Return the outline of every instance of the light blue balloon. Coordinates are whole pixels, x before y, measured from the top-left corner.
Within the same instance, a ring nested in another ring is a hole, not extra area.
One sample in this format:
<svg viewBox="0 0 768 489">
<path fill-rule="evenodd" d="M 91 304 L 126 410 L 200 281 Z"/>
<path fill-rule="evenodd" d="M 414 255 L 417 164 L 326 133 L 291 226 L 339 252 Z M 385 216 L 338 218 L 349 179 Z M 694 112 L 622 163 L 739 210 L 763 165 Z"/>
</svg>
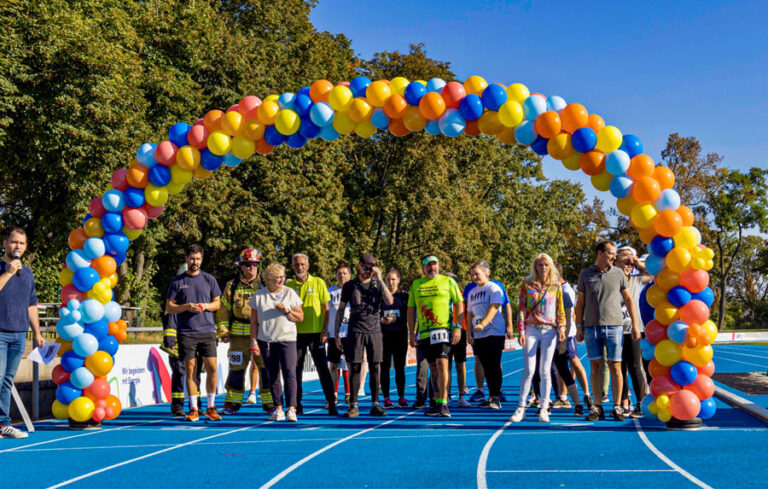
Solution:
<svg viewBox="0 0 768 489">
<path fill-rule="evenodd" d="M 156 146 L 154 143 L 143 143 L 138 149 L 136 154 L 136 158 L 138 162 L 148 168 L 150 168 L 154 166 L 158 163 L 155 158 L 155 154 Z"/>
<path fill-rule="evenodd" d="M 120 212 L 124 209 L 125 203 L 123 193 L 119 190 L 115 189 L 111 189 L 106 191 L 102 197 L 102 204 L 105 209 L 110 212 Z"/>
<path fill-rule="evenodd" d="M 676 343 L 680 344 L 684 343 L 687 332 L 689 325 L 682 321 L 676 321 L 668 326 L 667 330 L 667 334 L 668 338 Z"/>
<path fill-rule="evenodd" d="M 327 141 L 332 141 L 338 139 L 340 134 L 334 129 L 332 125 L 322 127 L 320 134 L 321 138 Z M 316 103 L 315 107 L 318 105 Z"/>
<path fill-rule="evenodd" d="M 608 172 L 613 175 L 621 175 L 626 173 L 630 165 L 630 157 L 625 151 L 619 150 L 615 150 L 607 155 L 605 166 Z"/>
<path fill-rule="evenodd" d="M 424 131 L 431 135 L 440 135 L 441 133 L 438 120 L 429 120 L 426 125 Z"/>
<path fill-rule="evenodd" d="M 676 210 L 680 207 L 681 201 L 679 194 L 675 190 L 671 189 L 664 189 L 661 193 L 655 204 L 659 212 L 666 210 Z"/>
<path fill-rule="evenodd" d="M 370 119 L 372 124 L 377 128 L 383 130 L 387 130 L 390 120 L 390 119 L 382 108 L 376 108 L 373 112 Z"/>
<path fill-rule="evenodd" d="M 316 125 L 323 128 L 331 125 L 335 115 L 333 108 L 327 102 L 316 102 L 310 110 L 310 120 Z"/>
<path fill-rule="evenodd" d="M 534 121 L 536 117 L 547 110 L 547 102 L 545 98 L 538 95 L 531 95 L 522 103 L 525 118 L 530 122 Z M 530 143 L 521 143 L 524 144 L 530 144 L 534 141 Z"/>
<path fill-rule="evenodd" d="M 80 309 L 82 316 L 82 323 L 92 323 L 101 320 L 104 316 L 104 306 L 99 301 L 92 299 L 87 299 L 82 302 Z"/>
<path fill-rule="evenodd" d="M 650 254 L 646 259 L 645 265 L 647 272 L 651 275 L 656 276 L 661 270 L 665 268 L 665 257 L 661 257 L 654 254 Z"/>
<path fill-rule="evenodd" d="M 98 340 L 92 335 L 88 333 L 83 333 L 72 339 L 72 350 L 78 355 L 85 358 L 95 353 L 98 349 Z"/>
<path fill-rule="evenodd" d="M 83 366 L 76 369 L 70 373 L 70 382 L 76 387 L 80 389 L 85 389 L 93 383 L 94 379 L 94 375 L 87 367 Z"/>
<path fill-rule="evenodd" d="M 655 354 L 655 347 L 651 349 L 643 349 L 641 353 L 643 358 L 644 359 L 648 361 L 652 360 L 654 358 Z"/>
<path fill-rule="evenodd" d="M 74 272 L 75 271 L 81 268 L 89 267 L 91 262 L 87 255 L 85 251 L 80 249 L 71 250 L 68 254 L 65 261 L 68 268 Z"/>
<path fill-rule="evenodd" d="M 84 329 L 83 325 L 73 319 L 71 314 L 67 317 L 59 320 L 56 325 L 56 330 L 59 337 L 67 341 L 71 341 L 83 333 Z"/>
<path fill-rule="evenodd" d="M 553 95 L 548 98 L 546 102 L 547 106 L 547 110 L 557 111 L 558 113 L 564 109 L 567 104 L 565 100 L 561 96 Z"/>
<path fill-rule="evenodd" d="M 222 160 L 224 164 L 230 167 L 235 167 L 239 165 L 243 160 L 242 159 L 237 157 L 230 152 L 224 155 L 223 154 Z"/>
<path fill-rule="evenodd" d="M 103 306 L 104 311 L 103 315 L 104 319 L 108 322 L 112 322 L 116 321 L 120 319 L 122 315 L 122 311 L 120 305 L 113 301 L 111 301 Z"/>
<path fill-rule="evenodd" d="M 625 197 L 630 194 L 634 181 L 626 175 L 622 174 L 613 177 L 609 185 L 609 189 L 612 195 L 617 198 L 621 198 Z"/>
<path fill-rule="evenodd" d="M 656 416 L 650 412 L 649 408 L 650 404 L 654 402 L 655 398 L 650 394 L 648 394 L 643 397 L 641 404 L 641 409 L 643 413 L 646 418 L 652 419 Z"/>
<path fill-rule="evenodd" d="M 438 121 L 439 127 L 442 134 L 448 137 L 456 137 L 463 133 L 466 127 L 466 122 L 458 109 L 451 109 L 446 110 L 442 115 Z"/>
<path fill-rule="evenodd" d="M 93 237 L 88 239 L 87 239 L 83 246 L 83 251 L 85 252 L 86 258 L 91 259 L 91 260 L 102 256 L 105 254 L 105 245 L 102 239 Z"/>
<path fill-rule="evenodd" d="M 441 92 L 446 83 L 443 79 L 439 78 L 431 78 L 427 83 L 426 88 L 428 92 Z"/>
<path fill-rule="evenodd" d="M 538 136 L 534 126 L 534 122 L 531 120 L 525 120 L 517 126 L 514 131 L 514 135 L 517 142 L 523 145 L 531 145 L 535 141 Z M 540 99 L 542 97 L 536 97 Z"/>
<path fill-rule="evenodd" d="M 277 103 L 281 109 L 288 109 L 293 110 L 293 103 L 295 98 L 295 94 L 288 92 L 286 92 L 281 94 L 278 98 Z"/>
</svg>

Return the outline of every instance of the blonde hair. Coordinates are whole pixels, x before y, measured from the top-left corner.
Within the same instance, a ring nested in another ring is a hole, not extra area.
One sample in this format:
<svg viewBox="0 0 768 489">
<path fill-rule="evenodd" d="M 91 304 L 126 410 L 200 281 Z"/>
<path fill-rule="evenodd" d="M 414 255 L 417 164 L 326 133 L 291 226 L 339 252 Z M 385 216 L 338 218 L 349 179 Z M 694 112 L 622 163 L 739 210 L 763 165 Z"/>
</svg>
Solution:
<svg viewBox="0 0 768 489">
<path fill-rule="evenodd" d="M 530 273 L 526 280 L 530 282 L 534 282 L 538 279 L 538 274 L 536 270 L 536 263 L 541 260 L 544 260 L 549 266 L 549 271 L 544 281 L 544 285 L 557 285 L 559 282 L 559 274 L 555 265 L 551 257 L 545 253 L 539 253 L 534 259 L 531 264 Z"/>
<path fill-rule="evenodd" d="M 264 274 L 264 280 L 273 280 L 276 275 L 280 273 L 285 273 L 285 267 L 278 263 L 272 263 L 266 267 Z"/>
</svg>

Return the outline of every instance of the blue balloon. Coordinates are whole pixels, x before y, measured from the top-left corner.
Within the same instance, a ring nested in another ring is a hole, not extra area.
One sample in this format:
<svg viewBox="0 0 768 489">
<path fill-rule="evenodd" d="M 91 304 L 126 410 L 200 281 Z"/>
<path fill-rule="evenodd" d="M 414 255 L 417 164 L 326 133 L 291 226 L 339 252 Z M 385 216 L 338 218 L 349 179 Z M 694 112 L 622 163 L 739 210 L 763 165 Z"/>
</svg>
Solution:
<svg viewBox="0 0 768 489">
<path fill-rule="evenodd" d="M 652 253 L 660 257 L 664 257 L 674 248 L 675 244 L 673 239 L 661 236 L 655 236 L 650 245 L 650 249 Z"/>
<path fill-rule="evenodd" d="M 522 145 L 531 145 L 538 138 L 538 134 L 536 132 L 534 122 L 529 120 L 525 120 L 515 127 L 514 134 L 515 138 L 518 143 Z"/>
<path fill-rule="evenodd" d="M 120 212 L 124 209 L 125 205 L 124 196 L 122 191 L 115 189 L 110 189 L 103 194 L 102 200 L 102 204 L 107 212 Z"/>
<path fill-rule="evenodd" d="M 531 95 L 524 101 L 522 105 L 524 113 L 525 118 L 530 121 L 534 121 L 539 115 L 547 110 L 547 105 L 546 100 L 544 97 L 537 95 Z"/>
<path fill-rule="evenodd" d="M 707 307 L 711 307 L 714 301 L 714 293 L 712 287 L 707 287 L 698 293 L 692 294 L 692 300 L 698 300 L 704 303 Z"/>
<path fill-rule="evenodd" d="M 130 244 L 130 242 L 126 235 L 119 231 L 105 234 L 102 238 L 105 244 L 105 253 L 113 256 L 126 253 Z"/>
<path fill-rule="evenodd" d="M 659 198 L 655 202 L 656 209 L 660 212 L 664 210 L 675 210 L 679 208 L 681 201 L 679 194 L 675 190 L 671 189 L 665 189 L 661 191 Z"/>
<path fill-rule="evenodd" d="M 700 411 L 698 417 L 705 420 L 713 417 L 717 409 L 715 400 L 711 397 L 702 401 L 701 400 L 701 404 Z"/>
<path fill-rule="evenodd" d="M 446 84 L 445 80 L 438 78 L 431 78 L 427 83 L 426 88 L 428 92 L 435 92 L 440 93 Z"/>
<path fill-rule="evenodd" d="M 543 156 L 547 154 L 547 144 L 549 140 L 545 138 L 541 137 L 537 137 L 531 145 L 532 150 L 539 155 Z"/>
<path fill-rule="evenodd" d="M 653 359 L 655 355 L 655 353 L 654 348 L 650 349 L 643 349 L 641 355 L 642 353 L 642 358 L 647 361 L 649 361 Z"/>
<path fill-rule="evenodd" d="M 302 147 L 307 143 L 307 139 L 298 132 L 289 136 L 286 141 L 286 145 L 294 149 L 298 149 Z"/>
<path fill-rule="evenodd" d="M 414 106 L 418 106 L 420 100 L 427 92 L 426 87 L 419 82 L 413 81 L 408 84 L 405 89 L 404 93 L 406 100 L 408 104 Z"/>
<path fill-rule="evenodd" d="M 137 208 L 143 206 L 145 202 L 145 194 L 144 189 L 131 187 L 128 187 L 124 192 L 124 198 L 126 206 L 132 208 Z"/>
<path fill-rule="evenodd" d="M 307 140 L 317 138 L 320 134 L 321 128 L 312 122 L 310 117 L 308 116 L 306 117 L 302 117 L 298 133 Z"/>
<path fill-rule="evenodd" d="M 117 266 L 119 266 L 123 263 L 124 263 L 127 257 L 126 253 L 120 253 L 113 255 L 113 257 Z M 113 301 L 114 299 L 114 289 L 113 291 Z"/>
<path fill-rule="evenodd" d="M 98 321 L 91 323 L 85 324 L 84 332 L 92 335 L 98 340 L 100 340 L 107 336 L 108 332 L 108 323 L 106 319 L 103 318 Z"/>
<path fill-rule="evenodd" d="M 505 88 L 495 83 L 487 86 L 482 93 L 482 101 L 484 106 L 489 110 L 498 111 L 501 106 L 507 101 L 507 92 Z"/>
<path fill-rule="evenodd" d="M 72 342 L 72 351 L 84 358 L 87 358 L 98 350 L 98 340 L 94 336 L 84 333 L 75 338 Z"/>
<path fill-rule="evenodd" d="M 390 120 L 382 108 L 377 108 L 373 110 L 370 121 L 377 128 L 383 130 L 387 130 Z"/>
<path fill-rule="evenodd" d="M 654 308 L 648 303 L 647 298 L 647 290 L 654 283 L 649 283 L 644 286 L 641 290 L 639 298 L 639 307 L 641 318 L 643 325 L 647 325 L 650 321 L 654 319 Z"/>
<path fill-rule="evenodd" d="M 621 150 L 615 150 L 607 155 L 605 165 L 607 171 L 613 175 L 621 175 L 627 172 L 630 165 L 630 158 L 628 154 Z"/>
<path fill-rule="evenodd" d="M 62 368 L 68 372 L 71 372 L 78 368 L 83 366 L 85 362 L 84 358 L 78 355 L 73 351 L 70 350 L 64 353 L 61 358 L 61 362 Z"/>
<path fill-rule="evenodd" d="M 293 104 L 293 109 L 302 119 L 309 116 L 313 103 L 313 102 L 309 95 L 301 94 L 295 97 Z"/>
<path fill-rule="evenodd" d="M 277 147 L 284 143 L 287 139 L 287 137 L 279 132 L 274 125 L 268 125 L 265 130 L 263 138 L 266 142 L 272 146 Z"/>
<path fill-rule="evenodd" d="M 201 166 L 205 169 L 209 171 L 213 171 L 217 170 L 222 166 L 223 162 L 223 158 L 210 152 L 207 148 L 200 151 L 201 161 Z"/>
<path fill-rule="evenodd" d="M 650 254 L 646 259 L 645 265 L 647 272 L 651 275 L 656 276 L 665 266 L 665 257 L 661 257 L 654 254 Z"/>
<path fill-rule="evenodd" d="M 367 88 L 371 83 L 370 79 L 364 76 L 358 76 L 350 81 L 349 88 L 351 90 L 354 97 L 365 97 Z"/>
<path fill-rule="evenodd" d="M 626 152 L 631 158 L 635 156 L 643 153 L 643 146 L 640 140 L 637 136 L 630 134 L 624 134 L 622 140 L 622 144 L 620 147 L 620 149 Z"/>
<path fill-rule="evenodd" d="M 583 127 L 576 130 L 572 135 L 572 145 L 577 152 L 584 153 L 590 151 L 595 147 L 597 140 L 597 136 L 594 130 L 588 127 Z"/>
<path fill-rule="evenodd" d="M 103 240 L 99 238 L 93 237 L 87 239 L 83 245 L 83 251 L 85 252 L 86 258 L 91 259 L 91 260 L 102 256 L 105 254 L 105 246 Z"/>
<path fill-rule="evenodd" d="M 56 398 L 63 404 L 67 405 L 82 395 L 82 390 L 77 388 L 69 381 L 67 381 L 58 386 L 56 393 Z"/>
<path fill-rule="evenodd" d="M 119 345 L 117 341 L 112 335 L 107 335 L 99 341 L 98 345 L 98 349 L 106 352 L 111 355 L 115 355 L 118 349 Z"/>
<path fill-rule="evenodd" d="M 90 213 L 87 213 L 83 219 L 82 224 L 83 228 L 84 227 L 87 221 L 93 217 Z"/>
<path fill-rule="evenodd" d="M 332 125 L 327 125 L 329 126 L 322 127 L 320 134 L 321 138 L 327 141 L 332 141 L 337 139 L 341 135 L 335 129 Z"/>
<path fill-rule="evenodd" d="M 426 125 L 424 131 L 431 135 L 440 135 L 441 133 L 438 120 L 429 120 Z"/>
<path fill-rule="evenodd" d="M 149 170 L 148 174 L 149 182 L 158 187 L 162 187 L 170 183 L 171 179 L 171 175 L 170 168 L 164 165 L 155 165 Z M 206 149 L 202 151 L 208 151 Z"/>
<path fill-rule="evenodd" d="M 113 212 L 107 212 L 102 216 L 101 221 L 102 227 L 106 233 L 116 233 L 121 231 L 123 227 L 123 219 L 121 213 Z"/>
<path fill-rule="evenodd" d="M 326 127 L 331 125 L 335 114 L 335 112 L 329 104 L 325 102 L 318 102 L 313 105 L 310 110 L 310 118 L 314 124 L 320 127 Z"/>
<path fill-rule="evenodd" d="M 630 194 L 634 181 L 629 177 L 625 175 L 621 174 L 613 177 L 609 185 L 610 192 L 613 196 L 617 198 L 621 198 L 625 197 Z"/>
<path fill-rule="evenodd" d="M 88 387 L 93 383 L 94 379 L 94 375 L 88 368 L 84 367 L 80 367 L 71 372 L 69 381 L 75 388 L 80 389 L 84 389 Z"/>
<path fill-rule="evenodd" d="M 237 157 L 231 153 L 228 153 L 222 156 L 222 158 L 223 164 L 230 167 L 235 167 L 240 164 L 243 160 L 242 159 Z"/>
<path fill-rule="evenodd" d="M 684 287 L 680 286 L 676 286 L 671 289 L 667 294 L 668 301 L 673 305 L 679 308 L 683 306 L 689 302 L 692 298 L 691 293 Z"/>
<path fill-rule="evenodd" d="M 681 344 L 685 343 L 685 339 L 689 325 L 682 321 L 675 321 L 667 327 L 667 335 L 669 339 L 676 343 Z"/>
<path fill-rule="evenodd" d="M 122 310 L 119 304 L 113 301 L 110 301 L 103 305 L 103 309 L 104 313 L 103 317 L 107 322 L 111 322 L 116 321 L 120 319 L 122 315 Z"/>
<path fill-rule="evenodd" d="M 96 282 L 97 283 L 100 279 L 98 272 L 89 266 L 75 270 L 73 275 L 72 282 L 76 289 L 82 292 L 86 292 L 90 290 Z"/>
<path fill-rule="evenodd" d="M 90 266 L 90 260 L 84 250 L 76 249 L 72 250 L 67 254 L 65 262 L 68 268 L 73 271 Z"/>
<path fill-rule="evenodd" d="M 179 147 L 185 146 L 189 144 L 187 137 L 188 133 L 192 126 L 184 122 L 180 122 L 175 124 L 169 129 L 168 136 L 170 142 Z"/>
<path fill-rule="evenodd" d="M 309 96 L 310 92 L 310 87 L 308 86 L 304 86 L 299 89 L 296 94 L 297 96 L 300 95 L 305 95 Z"/>
<path fill-rule="evenodd" d="M 697 367 L 686 361 L 679 361 L 670 368 L 670 378 L 676 383 L 681 386 L 685 386 L 693 383 L 698 375 Z"/>
<path fill-rule="evenodd" d="M 655 415 L 652 414 L 649 409 L 650 404 L 654 402 L 655 398 L 650 394 L 648 394 L 643 397 L 641 404 L 641 409 L 645 417 L 652 419 Z"/>
<path fill-rule="evenodd" d="M 151 168 L 158 164 L 154 155 L 156 149 L 156 145 L 153 143 L 144 143 L 138 148 L 136 156 L 137 161 L 141 164 L 148 168 Z"/>
<path fill-rule="evenodd" d="M 459 108 L 459 112 L 463 119 L 471 121 L 479 119 L 482 116 L 484 108 L 482 100 L 479 96 L 473 94 L 469 94 L 460 101 Z"/>
<path fill-rule="evenodd" d="M 294 93 L 287 92 L 283 92 L 278 98 L 277 103 L 281 109 L 288 109 L 293 110 L 293 105 L 295 97 Z"/>
<path fill-rule="evenodd" d="M 565 100 L 562 97 L 555 95 L 548 97 L 546 102 L 547 104 L 547 110 L 557 111 L 558 113 L 564 109 L 567 104 Z"/>
<path fill-rule="evenodd" d="M 461 115 L 460 111 L 456 109 L 447 109 L 440 118 L 438 122 L 442 134 L 448 137 L 457 137 L 464 132 L 466 125 L 466 121 Z"/>
</svg>

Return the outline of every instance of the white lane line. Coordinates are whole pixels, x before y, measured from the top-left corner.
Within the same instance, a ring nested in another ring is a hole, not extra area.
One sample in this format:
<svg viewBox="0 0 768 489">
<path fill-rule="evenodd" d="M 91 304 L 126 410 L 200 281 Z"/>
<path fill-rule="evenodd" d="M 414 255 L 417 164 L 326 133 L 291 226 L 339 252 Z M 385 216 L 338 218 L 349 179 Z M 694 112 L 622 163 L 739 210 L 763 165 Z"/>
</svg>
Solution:
<svg viewBox="0 0 768 489">
<path fill-rule="evenodd" d="M 263 485 L 260 487 L 263 489 L 267 489 L 273 486 L 280 481 L 286 476 L 307 462 L 327 451 L 349 440 L 369 432 L 379 427 L 384 426 L 399 420 L 416 412 L 418 412 L 414 410 L 388 421 L 355 433 L 328 445 L 303 458 L 292 465 L 285 469 Z"/>
<path fill-rule="evenodd" d="M 49 440 L 2 450 L 0 450 L 0 454 L 8 452 L 18 451 L 22 451 L 32 447 L 53 443 L 65 440 L 104 433 L 121 430 L 137 426 L 156 423 L 162 421 L 161 419 L 113 428 L 99 430 L 89 431 L 75 435 L 59 438 Z M 62 422 L 62 427 L 67 425 Z"/>
<path fill-rule="evenodd" d="M 580 470 L 574 470 L 562 469 L 560 470 L 489 470 L 488 473 L 634 473 L 657 472 L 675 472 L 675 470 L 669 469 L 602 469 Z"/>
<path fill-rule="evenodd" d="M 723 359 L 727 361 L 732 362 L 748 365 L 758 367 L 764 369 L 768 367 L 768 365 L 764 364 L 757 364 L 733 359 L 722 354 L 719 354 L 718 356 L 713 359 L 716 360 L 719 358 Z"/>
<path fill-rule="evenodd" d="M 715 355 L 718 356 L 721 354 L 729 354 L 741 356 L 746 356 L 764 359 L 768 359 L 768 356 L 762 355 L 757 355 L 750 353 L 746 353 L 741 350 L 730 349 L 726 351 L 722 351 L 715 349 Z"/>
<path fill-rule="evenodd" d="M 675 471 L 682 475 L 690 481 L 703 489 L 711 489 L 713 488 L 683 469 L 666 456 L 652 444 L 642 429 L 641 425 L 637 419 L 633 419 L 636 430 L 639 436 L 648 449 L 661 460 Z"/>
</svg>

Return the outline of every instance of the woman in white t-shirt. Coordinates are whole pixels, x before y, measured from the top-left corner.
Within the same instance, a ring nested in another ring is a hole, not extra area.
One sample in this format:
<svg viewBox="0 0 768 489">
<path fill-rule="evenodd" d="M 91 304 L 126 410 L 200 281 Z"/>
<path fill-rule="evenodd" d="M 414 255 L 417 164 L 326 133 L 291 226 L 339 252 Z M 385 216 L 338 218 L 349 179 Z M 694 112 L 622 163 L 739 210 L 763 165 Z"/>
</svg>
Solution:
<svg viewBox="0 0 768 489">
<path fill-rule="evenodd" d="M 302 321 L 304 316 L 302 307 L 303 303 L 297 293 L 291 288 L 284 286 L 286 276 L 284 266 L 272 262 L 265 270 L 264 277 L 267 286 L 256 292 L 250 299 L 251 315 L 250 323 L 251 351 L 258 355 L 262 355 L 266 364 L 271 391 L 275 406 L 268 418 L 272 421 L 296 421 L 297 385 L 296 375 L 297 361 L 297 352 L 296 343 L 297 337 L 296 322 Z M 280 379 L 280 372 L 285 382 L 286 402 L 289 408 L 287 414 L 283 410 L 282 402 L 283 388 Z"/>
</svg>

